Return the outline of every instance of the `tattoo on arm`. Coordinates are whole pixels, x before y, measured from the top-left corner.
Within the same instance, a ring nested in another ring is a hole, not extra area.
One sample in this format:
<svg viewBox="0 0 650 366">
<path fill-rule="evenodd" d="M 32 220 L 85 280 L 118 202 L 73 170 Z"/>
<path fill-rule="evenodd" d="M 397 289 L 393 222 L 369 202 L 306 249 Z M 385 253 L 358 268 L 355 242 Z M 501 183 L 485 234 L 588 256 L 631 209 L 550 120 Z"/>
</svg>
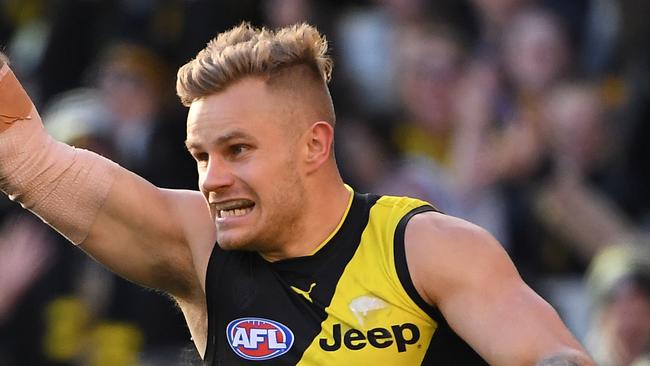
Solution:
<svg viewBox="0 0 650 366">
<path fill-rule="evenodd" d="M 592 363 L 586 362 L 585 358 L 570 354 L 563 353 L 561 354 L 556 354 L 546 358 L 536 363 L 535 366 L 583 366 L 592 365 Z"/>
</svg>

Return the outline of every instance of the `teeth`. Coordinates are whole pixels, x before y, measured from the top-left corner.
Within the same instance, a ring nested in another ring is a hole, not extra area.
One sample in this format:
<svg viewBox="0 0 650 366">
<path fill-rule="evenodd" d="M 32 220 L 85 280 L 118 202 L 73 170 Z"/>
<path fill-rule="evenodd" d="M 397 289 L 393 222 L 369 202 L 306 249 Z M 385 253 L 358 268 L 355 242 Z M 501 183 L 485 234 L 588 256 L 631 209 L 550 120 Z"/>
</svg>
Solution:
<svg viewBox="0 0 650 366">
<path fill-rule="evenodd" d="M 242 216 L 252 211 L 252 208 L 246 208 L 242 209 L 236 208 L 237 209 L 224 210 L 220 210 L 219 212 L 219 216 L 222 217 L 233 217 Z"/>
</svg>

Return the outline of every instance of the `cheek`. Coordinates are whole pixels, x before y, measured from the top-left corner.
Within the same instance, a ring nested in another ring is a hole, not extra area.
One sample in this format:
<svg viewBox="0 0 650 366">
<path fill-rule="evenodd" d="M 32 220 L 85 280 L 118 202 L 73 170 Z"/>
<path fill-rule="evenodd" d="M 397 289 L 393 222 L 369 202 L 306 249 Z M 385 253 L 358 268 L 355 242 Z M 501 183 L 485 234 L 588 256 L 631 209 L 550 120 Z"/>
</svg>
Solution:
<svg viewBox="0 0 650 366">
<path fill-rule="evenodd" d="M 260 156 L 245 163 L 240 166 L 236 174 L 240 179 L 254 188 L 262 190 L 273 190 L 282 187 L 281 183 L 285 181 L 287 176 L 295 174 L 295 164 L 293 158 L 288 159 L 283 156 L 278 156 L 275 154 L 269 154 L 265 155 L 260 152 Z"/>
<path fill-rule="evenodd" d="M 301 186 L 301 180 L 295 166 L 292 162 L 286 162 L 267 172 L 269 173 L 262 176 L 257 187 L 253 187 L 260 189 L 259 194 L 265 198 L 273 201 L 274 206 L 287 206 L 294 200 Z"/>
<path fill-rule="evenodd" d="M 204 185 L 206 178 L 205 170 L 204 172 L 202 169 L 198 169 L 198 182 L 197 180 L 199 190 L 203 193 L 204 197 L 208 198 L 207 197 L 208 192 L 205 190 Z"/>
<path fill-rule="evenodd" d="M 216 211 L 214 211 L 212 205 L 209 205 L 208 203 L 209 201 L 209 196 L 208 198 L 209 193 L 203 189 L 203 188 L 200 182 L 199 185 L 199 189 L 203 196 L 206 204 L 208 204 L 208 206 L 210 215 L 214 220 L 216 217 Z M 199 181 L 201 182 L 200 178 Z"/>
</svg>

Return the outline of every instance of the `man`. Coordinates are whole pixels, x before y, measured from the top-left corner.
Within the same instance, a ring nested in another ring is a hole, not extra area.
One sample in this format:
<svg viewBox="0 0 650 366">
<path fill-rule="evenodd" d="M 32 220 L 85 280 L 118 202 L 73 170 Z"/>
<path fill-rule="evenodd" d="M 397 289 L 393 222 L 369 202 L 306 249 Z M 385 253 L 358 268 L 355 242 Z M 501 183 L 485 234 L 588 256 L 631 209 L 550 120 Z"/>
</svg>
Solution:
<svg viewBox="0 0 650 366">
<path fill-rule="evenodd" d="M 54 142 L 44 133 L 35 109 L 7 66 L 0 73 L 0 188 L 110 269 L 135 282 L 171 293 L 186 317 L 195 345 L 208 365 L 235 365 L 263 359 L 275 364 L 327 365 L 338 364 L 450 364 L 539 365 L 593 365 L 550 306 L 524 284 L 500 245 L 483 230 L 464 221 L 438 213 L 422 200 L 358 194 L 342 182 L 333 155 L 334 113 L 327 85 L 332 67 L 325 40 L 313 27 L 303 24 L 272 32 L 242 24 L 216 38 L 178 73 L 177 92 L 189 109 L 186 144 L 198 167 L 200 192 L 160 189 L 97 155 Z"/>
</svg>

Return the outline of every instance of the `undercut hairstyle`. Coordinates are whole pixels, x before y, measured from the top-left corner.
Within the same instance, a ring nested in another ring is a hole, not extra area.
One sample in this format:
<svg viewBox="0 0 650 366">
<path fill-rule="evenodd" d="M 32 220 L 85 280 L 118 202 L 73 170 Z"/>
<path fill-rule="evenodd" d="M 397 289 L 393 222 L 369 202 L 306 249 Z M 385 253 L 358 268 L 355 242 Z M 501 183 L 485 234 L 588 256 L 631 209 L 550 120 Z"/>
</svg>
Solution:
<svg viewBox="0 0 650 366">
<path fill-rule="evenodd" d="M 328 99 L 327 84 L 330 80 L 333 63 L 327 52 L 328 48 L 327 39 L 312 26 L 304 23 L 275 30 L 254 27 L 250 23 L 244 22 L 212 39 L 204 49 L 199 52 L 195 58 L 180 68 L 177 77 L 177 93 L 183 105 L 188 106 L 195 100 L 224 90 L 230 85 L 246 77 L 261 77 L 269 84 L 277 84 L 275 79 L 283 78 L 295 71 L 298 75 L 305 70 L 312 76 L 302 80 L 311 83 L 316 82 L 320 89 L 325 89 Z"/>
</svg>

